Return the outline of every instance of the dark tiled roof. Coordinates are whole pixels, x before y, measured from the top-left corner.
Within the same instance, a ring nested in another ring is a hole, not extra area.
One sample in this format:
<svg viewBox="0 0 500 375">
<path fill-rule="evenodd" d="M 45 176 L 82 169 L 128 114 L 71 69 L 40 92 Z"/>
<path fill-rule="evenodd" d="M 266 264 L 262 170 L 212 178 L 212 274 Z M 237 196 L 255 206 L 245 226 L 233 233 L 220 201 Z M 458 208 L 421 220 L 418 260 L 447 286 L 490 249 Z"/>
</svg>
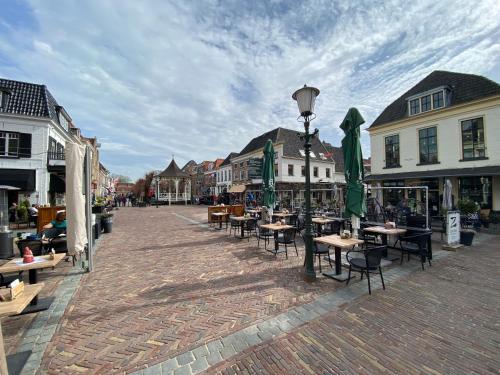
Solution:
<svg viewBox="0 0 500 375">
<path fill-rule="evenodd" d="M 269 138 L 275 144 L 280 143 L 284 144 L 283 150 L 284 156 L 302 158 L 304 157 L 300 154 L 300 150 L 304 150 L 303 140 L 297 134 L 304 134 L 294 130 L 279 127 L 261 135 L 251 140 L 239 154 L 242 155 L 264 148 L 266 142 Z M 315 137 L 311 142 L 311 150 L 315 153 L 317 160 L 319 157 L 319 153 L 327 153 L 327 151 L 323 144 L 319 139 L 319 137 Z M 328 160 L 332 160 L 330 157 Z"/>
<path fill-rule="evenodd" d="M 329 143 L 325 142 L 323 142 L 324 147 L 327 149 L 328 153 L 332 153 L 333 159 L 335 163 L 335 172 L 344 172 L 344 166 L 343 151 L 341 147 L 337 147 L 333 146 Z"/>
<path fill-rule="evenodd" d="M 226 165 L 230 165 L 231 163 L 231 159 L 239 155 L 238 153 L 232 152 L 224 159 L 224 160 L 220 166 L 221 167 Z"/>
<path fill-rule="evenodd" d="M 198 164 L 193 160 L 188 161 L 182 168 L 182 171 L 188 171 L 186 170 L 193 166 L 195 166 Z"/>
<path fill-rule="evenodd" d="M 451 106 L 465 103 L 494 95 L 500 95 L 500 85 L 482 76 L 444 71 L 434 71 L 392 103 L 380 114 L 370 127 L 371 128 L 408 117 L 408 107 L 406 99 L 411 96 L 431 90 L 438 87 L 447 86 L 451 89 Z"/>
<path fill-rule="evenodd" d="M 0 78 L 0 90 L 4 91 L 8 93 L 7 98 L 6 107 L 0 108 L 0 113 L 9 113 L 37 117 L 44 117 L 53 119 L 57 122 L 57 115 L 56 108 L 58 104 L 45 85 L 41 85 L 4 79 Z"/>
<path fill-rule="evenodd" d="M 160 177 L 181 177 L 179 178 L 185 177 L 189 177 L 189 174 L 181 170 L 177 165 L 174 159 L 173 158 L 171 162 L 169 165 L 164 171 L 159 174 Z"/>
</svg>

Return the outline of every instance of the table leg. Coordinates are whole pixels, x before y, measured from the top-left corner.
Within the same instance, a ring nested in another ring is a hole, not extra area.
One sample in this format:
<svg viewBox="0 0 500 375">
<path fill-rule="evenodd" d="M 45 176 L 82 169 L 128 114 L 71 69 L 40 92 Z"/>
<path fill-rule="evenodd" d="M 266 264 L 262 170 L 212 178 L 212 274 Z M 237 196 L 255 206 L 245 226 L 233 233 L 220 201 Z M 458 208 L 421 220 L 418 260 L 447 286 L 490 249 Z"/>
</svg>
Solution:
<svg viewBox="0 0 500 375">
<path fill-rule="evenodd" d="M 18 315 L 30 314 L 31 313 L 43 311 L 48 309 L 53 301 L 55 300 L 55 297 L 50 297 L 44 298 L 39 300 L 38 296 L 35 296 L 28 306 Z M 29 269 L 29 284 L 35 284 L 38 282 L 37 269 Z"/>
<path fill-rule="evenodd" d="M 275 252 L 277 253 L 279 249 L 278 237 L 279 235 L 278 231 L 274 231 L 274 235 L 275 247 Z"/>
<path fill-rule="evenodd" d="M 37 269 L 30 269 L 29 272 L 29 284 L 35 284 L 38 282 L 37 273 Z M 29 303 L 32 305 L 37 305 L 38 301 L 38 295 L 33 298 L 33 300 Z"/>
<path fill-rule="evenodd" d="M 1 323 L 0 324 L 0 374 L 6 374 L 8 375 L 8 371 L 7 364 L 4 347 L 3 336 L 2 332 Z"/>
<path fill-rule="evenodd" d="M 240 232 L 240 238 L 243 239 L 244 237 L 244 221 L 241 221 Z"/>
<path fill-rule="evenodd" d="M 222 230 L 222 215 L 219 219 L 219 229 Z"/>
<path fill-rule="evenodd" d="M 323 275 L 327 277 L 331 278 L 337 281 L 342 282 L 346 281 L 348 278 L 348 273 L 342 273 L 341 254 L 341 248 L 339 247 L 335 247 L 335 270 L 333 271 L 327 272 L 323 272 Z M 351 279 L 355 277 L 351 275 Z"/>
<path fill-rule="evenodd" d="M 386 260 L 391 261 L 395 261 L 400 259 L 398 258 L 400 257 L 392 255 L 390 257 L 387 250 L 388 245 L 388 241 L 387 234 L 381 234 L 382 241 L 382 245 L 386 246 L 386 250 L 384 252 L 383 256 Z"/>
</svg>

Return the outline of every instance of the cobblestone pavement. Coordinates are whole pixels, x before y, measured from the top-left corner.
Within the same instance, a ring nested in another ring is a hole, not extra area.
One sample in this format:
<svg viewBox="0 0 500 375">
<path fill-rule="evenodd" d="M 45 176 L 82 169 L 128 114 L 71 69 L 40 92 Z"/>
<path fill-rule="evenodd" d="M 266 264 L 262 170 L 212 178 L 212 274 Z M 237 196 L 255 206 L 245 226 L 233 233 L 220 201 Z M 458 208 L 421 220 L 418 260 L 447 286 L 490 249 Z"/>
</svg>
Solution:
<svg viewBox="0 0 500 375">
<path fill-rule="evenodd" d="M 217 231 L 195 224 L 200 221 L 207 223 L 206 207 L 177 207 L 121 208 L 115 215 L 113 232 L 102 239 L 95 260 L 95 271 L 82 277 L 81 283 L 44 355 L 40 372 L 55 373 L 87 372 L 98 373 L 129 372 L 160 362 L 210 341 L 224 336 L 275 315 L 291 307 L 312 301 L 320 294 L 333 291 L 339 284 L 323 278 L 313 285 L 303 282 L 300 272 L 304 258 L 289 250 L 288 261 L 283 254 L 276 256 L 258 248 L 256 240 L 241 240 L 230 237 L 226 231 Z"/>
<path fill-rule="evenodd" d="M 430 270 L 414 272 L 407 278 L 391 284 L 386 291 L 377 291 L 371 296 L 365 295 L 335 311 L 303 325 L 297 329 L 247 349 L 216 367 L 208 369 L 207 374 L 407 374 L 500 374 L 500 368 L 500 249 L 497 238 L 488 236 L 491 241 L 484 241 L 479 246 L 461 251 L 435 263 Z"/>
<path fill-rule="evenodd" d="M 382 353 L 381 367 L 387 366 L 393 353 L 396 359 L 392 373 L 416 360 L 421 346 L 403 341 L 413 352 L 395 348 L 399 335 L 406 338 L 411 334 L 425 348 L 434 347 L 448 349 L 445 343 L 429 341 L 426 332 L 417 328 L 430 321 L 428 330 L 450 341 L 449 332 L 439 333 L 438 329 L 450 330 L 442 306 L 457 306 L 457 332 L 463 332 L 462 321 L 472 318 L 471 313 L 476 311 L 468 303 L 480 303 L 485 319 L 488 315 L 491 332 L 484 336 L 489 342 L 470 347 L 470 355 L 485 356 L 486 366 L 498 359 L 488 351 L 498 335 L 498 310 L 487 305 L 499 272 L 483 283 L 481 278 L 470 284 L 488 288 L 481 298 L 472 291 L 454 295 L 442 283 L 462 286 L 465 279 L 456 273 L 470 274 L 461 262 L 440 268 L 449 261 L 440 258 L 459 259 L 470 252 L 449 257 L 447 252 L 436 252 L 436 266 L 422 273 L 418 262 L 405 263 L 404 267 L 393 267 L 385 272 L 389 288 L 384 292 L 375 291 L 373 297 L 364 297 L 367 291 L 365 282 L 352 283 L 347 289 L 343 284 L 321 277 L 314 285 L 302 282 L 303 247 L 299 245 L 299 258 L 291 250 L 287 261 L 283 254 L 277 257 L 257 248 L 255 238 L 249 242 L 229 237 L 226 231 L 221 232 L 206 228 L 206 207 L 173 207 L 123 208 L 116 213 L 113 232 L 101 240 L 95 261 L 95 272 L 82 276 L 80 284 L 45 351 L 38 373 L 139 373 L 144 374 L 218 372 L 309 373 L 334 373 L 341 360 L 346 373 L 377 373 L 363 369 L 365 360 L 370 367 L 377 363 L 377 350 Z M 392 310 L 400 312 L 394 332 L 390 319 L 384 320 Z M 350 333 L 353 324 L 359 324 L 356 336 Z M 363 363 L 355 362 L 362 352 Z M 439 290 L 448 291 L 441 299 Z M 380 288 L 380 282 L 374 281 L 374 288 Z M 355 361 L 353 367 L 346 366 L 349 361 Z M 331 322 L 344 315 L 336 324 Z M 484 261 L 486 267 L 495 265 Z M 420 373 L 431 372 L 421 368 Z"/>
</svg>

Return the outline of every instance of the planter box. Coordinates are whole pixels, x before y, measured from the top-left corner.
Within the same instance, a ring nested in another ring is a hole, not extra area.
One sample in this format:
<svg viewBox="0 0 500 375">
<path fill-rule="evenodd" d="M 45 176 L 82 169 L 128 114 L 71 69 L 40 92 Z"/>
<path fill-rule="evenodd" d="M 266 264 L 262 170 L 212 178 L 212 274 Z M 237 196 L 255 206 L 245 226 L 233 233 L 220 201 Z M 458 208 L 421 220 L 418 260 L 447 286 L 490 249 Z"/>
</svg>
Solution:
<svg viewBox="0 0 500 375">
<path fill-rule="evenodd" d="M 472 244 L 475 233 L 473 232 L 467 232 L 461 231 L 460 234 L 460 243 L 466 246 L 471 246 Z"/>
</svg>

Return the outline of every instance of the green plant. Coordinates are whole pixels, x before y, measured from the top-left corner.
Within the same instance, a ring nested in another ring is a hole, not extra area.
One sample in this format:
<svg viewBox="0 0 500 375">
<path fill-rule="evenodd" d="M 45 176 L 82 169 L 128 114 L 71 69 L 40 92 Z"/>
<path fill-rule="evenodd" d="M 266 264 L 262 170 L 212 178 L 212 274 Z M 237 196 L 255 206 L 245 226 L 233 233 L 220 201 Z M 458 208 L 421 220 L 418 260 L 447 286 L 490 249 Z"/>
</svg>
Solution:
<svg viewBox="0 0 500 375">
<path fill-rule="evenodd" d="M 28 219 L 28 212 L 27 208 L 23 205 L 20 205 L 17 209 L 17 215 L 20 220 L 25 221 Z"/>
<path fill-rule="evenodd" d="M 97 197 L 95 201 L 95 205 L 98 206 L 104 206 L 105 204 L 105 199 L 102 197 Z"/>
<path fill-rule="evenodd" d="M 457 206 L 462 215 L 465 215 L 477 213 L 479 211 L 479 207 L 477 203 L 469 199 L 461 199 L 463 200 L 459 200 Z"/>
<path fill-rule="evenodd" d="M 23 206 L 27 208 L 27 209 L 31 206 L 30 202 L 26 199 L 20 203 L 20 206 Z"/>
</svg>

